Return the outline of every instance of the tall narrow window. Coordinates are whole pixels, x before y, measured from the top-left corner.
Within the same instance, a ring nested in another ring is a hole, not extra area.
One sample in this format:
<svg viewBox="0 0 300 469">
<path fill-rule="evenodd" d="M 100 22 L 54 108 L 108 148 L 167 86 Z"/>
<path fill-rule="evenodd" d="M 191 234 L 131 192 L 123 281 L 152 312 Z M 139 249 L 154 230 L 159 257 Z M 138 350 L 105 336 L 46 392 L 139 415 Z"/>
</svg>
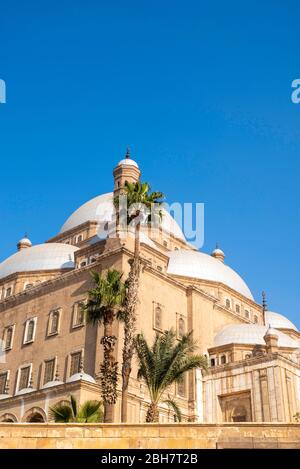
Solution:
<svg viewBox="0 0 300 469">
<path fill-rule="evenodd" d="M 177 385 L 177 394 L 182 397 L 185 397 L 186 395 L 186 378 L 184 375 L 182 379 Z"/>
<path fill-rule="evenodd" d="M 226 364 L 226 357 L 227 356 L 223 355 L 221 357 L 221 364 Z"/>
<path fill-rule="evenodd" d="M 0 395 L 6 393 L 6 388 L 8 376 L 8 372 L 5 372 L 0 374 Z"/>
<path fill-rule="evenodd" d="M 182 338 L 185 333 L 185 322 L 183 318 L 179 318 L 178 323 L 178 337 L 181 338 Z"/>
<path fill-rule="evenodd" d="M 4 344 L 5 350 L 10 350 L 12 347 L 13 338 L 14 326 L 8 326 L 4 331 Z"/>
<path fill-rule="evenodd" d="M 155 309 L 155 328 L 161 330 L 162 330 L 162 311 L 161 307 L 157 306 Z"/>
<path fill-rule="evenodd" d="M 71 355 L 70 373 L 70 377 L 71 376 L 79 372 L 80 370 L 81 360 L 81 356 L 82 356 L 81 352 L 77 352 L 72 354 Z"/>
<path fill-rule="evenodd" d="M 256 315 L 254 315 L 254 323 L 258 323 L 258 316 Z"/>
<path fill-rule="evenodd" d="M 35 334 L 36 321 L 36 317 L 32 319 L 28 320 L 25 325 L 25 333 L 24 344 L 33 342 Z"/>
<path fill-rule="evenodd" d="M 53 335 L 58 333 L 59 323 L 59 316 L 60 314 L 58 310 L 50 312 L 49 323 L 48 335 Z"/>
<path fill-rule="evenodd" d="M 236 311 L 239 315 L 240 311 L 240 305 L 238 304 L 236 304 Z"/>
<path fill-rule="evenodd" d="M 245 310 L 245 316 L 248 320 L 250 318 L 250 314 L 248 310 Z"/>
<path fill-rule="evenodd" d="M 54 379 L 55 359 L 53 359 L 49 360 L 45 361 L 44 382 L 44 384 L 54 380 Z"/>
<path fill-rule="evenodd" d="M 29 387 L 30 373 L 31 366 L 27 366 L 25 367 L 20 369 L 19 383 L 18 390 L 19 391 L 21 390 Z"/>
<path fill-rule="evenodd" d="M 83 308 L 85 303 L 83 302 L 85 301 L 82 301 L 75 303 L 73 309 L 73 327 L 78 327 L 83 325 L 84 323 L 84 313 Z"/>
<path fill-rule="evenodd" d="M 12 288 L 10 287 L 6 289 L 6 292 L 5 297 L 8 297 L 12 295 Z"/>
<path fill-rule="evenodd" d="M 231 307 L 231 303 L 230 299 L 226 299 L 226 308 L 230 309 Z"/>
</svg>

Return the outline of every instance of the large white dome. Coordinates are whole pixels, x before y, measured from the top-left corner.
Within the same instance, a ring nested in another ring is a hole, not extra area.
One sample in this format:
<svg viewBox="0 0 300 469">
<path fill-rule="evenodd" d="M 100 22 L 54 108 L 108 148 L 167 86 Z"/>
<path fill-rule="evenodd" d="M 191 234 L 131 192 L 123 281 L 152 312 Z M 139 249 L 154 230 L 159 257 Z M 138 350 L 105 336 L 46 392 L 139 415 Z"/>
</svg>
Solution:
<svg viewBox="0 0 300 469">
<path fill-rule="evenodd" d="M 264 338 L 264 336 L 268 330 L 268 326 L 252 324 L 240 324 L 236 325 L 230 325 L 226 326 L 215 336 L 214 341 L 214 346 L 221 346 L 231 344 L 233 343 L 238 344 L 266 345 Z M 300 342 L 292 339 L 287 335 L 280 331 L 275 331 L 278 336 L 278 346 L 281 347 L 300 348 Z"/>
<path fill-rule="evenodd" d="M 101 226 L 107 222 L 111 222 L 114 218 L 115 211 L 113 201 L 113 193 L 107 193 L 98 196 L 90 200 L 81 206 L 75 211 L 74 211 L 61 228 L 60 233 L 63 233 L 80 225 L 88 221 L 96 221 Z M 174 235 L 176 237 L 180 239 L 185 240 L 184 236 L 179 226 L 172 216 L 163 207 L 162 212 L 162 217 L 161 226 L 163 230 Z"/>
<path fill-rule="evenodd" d="M 74 252 L 78 250 L 78 248 L 74 246 L 60 243 L 45 243 L 21 250 L 9 257 L 0 264 L 0 279 L 8 276 L 17 272 L 47 270 L 53 270 L 69 268 L 74 268 Z"/>
<path fill-rule="evenodd" d="M 213 257 L 204 253 L 198 251 L 180 250 L 169 252 L 169 262 L 167 271 L 169 274 L 182 276 L 223 283 L 244 296 L 252 300 L 253 300 L 252 293 L 242 278 L 232 269 Z"/>
<path fill-rule="evenodd" d="M 271 325 L 269 326 L 276 329 L 280 328 L 293 330 L 298 331 L 297 327 L 286 317 L 280 314 L 275 312 L 268 311 L 265 313 L 266 323 L 266 324 Z"/>
</svg>

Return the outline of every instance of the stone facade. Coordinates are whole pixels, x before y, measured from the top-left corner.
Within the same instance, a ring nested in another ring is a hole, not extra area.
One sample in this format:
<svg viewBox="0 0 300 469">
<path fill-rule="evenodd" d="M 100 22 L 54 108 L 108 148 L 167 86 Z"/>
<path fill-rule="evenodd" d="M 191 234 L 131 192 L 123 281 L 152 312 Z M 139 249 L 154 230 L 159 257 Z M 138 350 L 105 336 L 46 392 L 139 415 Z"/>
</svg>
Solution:
<svg viewBox="0 0 300 469">
<path fill-rule="evenodd" d="M 207 372 L 192 372 L 187 375 L 182 386 L 174 386 L 168 391 L 178 402 L 185 420 L 210 423 L 231 421 L 280 422 L 293 421 L 293 416 L 300 408 L 299 331 L 292 329 L 278 328 L 284 347 L 278 341 L 276 333 L 267 335 L 262 345 L 251 342 L 215 344 L 216 335 L 228 326 L 263 327 L 265 320 L 264 312 L 260 304 L 222 279 L 170 273 L 168 269 L 170 254 L 180 251 L 195 253 L 195 249 L 172 229 L 168 231 L 161 227 L 153 237 L 144 229 L 141 245 L 142 268 L 138 310 L 137 331 L 143 331 L 150 342 L 156 334 L 173 326 L 179 341 L 181 332 L 192 331 L 200 353 L 207 355 L 210 365 Z M 92 286 L 90 271 L 104 272 L 109 268 L 121 270 L 127 276 L 134 247 L 134 239 L 129 235 L 125 237 L 107 235 L 99 237 L 99 223 L 88 215 L 86 219 L 51 238 L 44 246 L 54 245 L 75 246 L 73 267 L 60 266 L 49 269 L 45 268 L 21 271 L 17 269 L 6 276 L 0 278 L 0 335 L 3 351 L 0 359 L 0 421 L 26 422 L 31 421 L 47 421 L 49 407 L 68 398 L 72 392 L 81 403 L 87 399 L 100 399 L 99 371 L 102 360 L 101 338 L 102 328 L 89 325 L 80 316 L 80 304 L 86 300 L 88 291 Z M 144 384 L 137 380 L 137 364 L 134 360 L 129 389 L 128 422 L 144 422 L 149 400 Z M 141 171 L 124 162 L 114 169 L 114 189 L 117 194 L 125 180 L 137 180 Z M 123 327 L 121 323 L 115 323 L 115 334 L 118 338 L 116 351 L 119 364 L 122 360 Z M 174 422 L 174 414 L 163 405 L 160 410 L 160 421 Z M 35 248 L 23 241 L 18 247 L 20 252 L 31 253 Z M 219 264 L 223 266 L 224 257 L 218 249 L 214 261 L 217 273 Z M 115 421 L 120 422 L 120 397 L 115 408 Z M 71 381 L 78 371 L 82 379 Z M 105 221 L 101 229 L 107 229 Z"/>
<path fill-rule="evenodd" d="M 103 425 L 85 424 L 37 424 L 33 425 L 23 424 L 0 424 L 0 449 L 101 449 L 105 450 L 114 449 L 222 449 L 226 448 L 271 449 L 300 449 L 300 424 L 254 424 L 250 423 L 238 424 L 180 424 L 107 424 Z"/>
</svg>

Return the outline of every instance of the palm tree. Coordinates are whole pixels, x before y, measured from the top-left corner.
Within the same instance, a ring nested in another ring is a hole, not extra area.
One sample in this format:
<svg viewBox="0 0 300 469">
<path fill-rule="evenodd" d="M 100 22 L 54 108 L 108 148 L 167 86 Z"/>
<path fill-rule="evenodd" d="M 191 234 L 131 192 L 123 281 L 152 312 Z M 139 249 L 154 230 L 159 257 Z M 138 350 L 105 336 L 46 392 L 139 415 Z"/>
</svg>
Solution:
<svg viewBox="0 0 300 469">
<path fill-rule="evenodd" d="M 163 396 L 172 384 L 182 381 L 183 376 L 186 372 L 200 367 L 206 369 L 207 365 L 207 358 L 201 355 L 192 355 L 196 348 L 191 336 L 192 333 L 184 334 L 178 342 L 172 329 L 161 334 L 157 334 L 152 347 L 149 346 L 143 334 L 138 334 L 135 341 L 135 346 L 139 363 L 138 378 L 144 380 L 149 392 L 151 402 L 148 409 L 146 417 L 146 422 L 158 422 L 159 418 L 159 411 L 158 407 L 161 402 L 164 402 L 171 406 L 176 414 L 179 421 L 181 420 L 181 415 L 178 407 L 175 401 L 169 397 L 168 399 L 164 400 Z"/>
<path fill-rule="evenodd" d="M 108 270 L 103 278 L 99 272 L 92 272 L 92 276 L 96 287 L 88 291 L 88 302 L 83 308 L 86 314 L 87 321 L 94 324 L 104 325 L 104 333 L 100 342 L 103 346 L 104 352 L 104 360 L 100 367 L 101 392 L 104 405 L 104 422 L 113 422 L 113 407 L 117 399 L 117 382 L 118 364 L 115 358 L 115 350 L 116 338 L 113 334 L 113 323 L 120 312 L 124 303 L 125 295 L 125 285 L 122 281 L 122 274 L 116 270 Z"/>
<path fill-rule="evenodd" d="M 70 395 L 70 403 L 60 403 L 50 408 L 50 417 L 57 423 L 66 423 L 71 422 L 86 423 L 90 423 L 99 422 L 103 421 L 103 414 L 100 401 L 95 401 L 89 400 L 85 402 L 78 408 L 78 405 L 74 396 Z"/>
<path fill-rule="evenodd" d="M 134 340 L 135 334 L 136 312 L 138 298 L 140 271 L 140 232 L 141 224 L 148 225 L 153 222 L 152 218 L 153 214 L 158 215 L 161 219 L 161 212 L 157 210 L 161 205 L 164 195 L 160 192 L 151 192 L 150 185 L 146 182 L 142 183 L 140 182 L 130 183 L 126 181 L 122 194 L 127 196 L 127 222 L 134 225 L 135 235 L 134 258 L 130 260 L 130 270 L 127 281 L 127 293 L 125 303 L 125 312 L 123 316 L 124 322 L 124 342 L 122 354 L 123 355 L 122 370 L 122 389 L 121 422 L 127 422 L 127 411 L 128 387 L 132 364 L 132 359 L 134 351 Z M 119 202 L 119 195 L 115 199 L 115 204 L 118 208 Z"/>
</svg>

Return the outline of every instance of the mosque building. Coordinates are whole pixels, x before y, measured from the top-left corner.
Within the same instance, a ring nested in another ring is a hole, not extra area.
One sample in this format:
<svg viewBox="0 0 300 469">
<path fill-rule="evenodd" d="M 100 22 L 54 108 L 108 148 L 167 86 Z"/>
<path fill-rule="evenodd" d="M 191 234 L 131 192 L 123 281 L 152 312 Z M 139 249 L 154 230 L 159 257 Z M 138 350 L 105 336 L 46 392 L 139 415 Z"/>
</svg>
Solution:
<svg viewBox="0 0 300 469">
<path fill-rule="evenodd" d="M 137 331 L 143 331 L 150 343 L 156 334 L 173 327 L 179 340 L 183 333 L 192 330 L 199 352 L 207 356 L 209 364 L 208 371 L 197 370 L 188 373 L 182 383 L 173 386 L 169 393 L 178 402 L 185 421 L 203 423 L 240 422 L 292 422 L 296 413 L 300 411 L 300 333 L 294 324 L 284 315 L 269 311 L 265 304 L 257 303 L 244 279 L 225 262 L 224 252 L 218 247 L 209 255 L 196 249 L 188 243 L 180 227 L 167 211 L 163 210 L 161 224 L 155 236 L 143 229 L 141 236 L 141 257 L 143 265 L 140 284 L 137 325 Z M 103 331 L 102 327 L 86 324 L 81 305 L 87 300 L 87 292 L 92 286 L 91 271 L 105 272 L 109 268 L 118 269 L 127 277 L 134 246 L 132 236 L 113 236 L 111 228 L 115 216 L 113 198 L 126 181 L 133 182 L 140 179 L 140 168 L 128 155 L 114 167 L 114 191 L 97 196 L 80 207 L 65 221 L 59 233 L 43 244 L 35 245 L 26 236 L 17 243 L 17 252 L 0 263 L 0 422 L 35 422 L 48 421 L 50 407 L 69 398 L 72 393 L 80 404 L 88 399 L 100 399 L 99 371 L 103 356 L 100 341 Z M 129 387 L 128 422 L 144 422 L 149 400 L 145 385 L 137 379 L 137 363 L 134 361 Z M 116 322 L 114 332 L 117 338 L 117 361 L 122 363 L 123 324 Z M 160 405 L 160 422 L 174 422 L 174 416 L 168 407 Z M 115 409 L 114 422 L 120 422 L 121 378 L 119 384 L 119 396 Z"/>
</svg>

